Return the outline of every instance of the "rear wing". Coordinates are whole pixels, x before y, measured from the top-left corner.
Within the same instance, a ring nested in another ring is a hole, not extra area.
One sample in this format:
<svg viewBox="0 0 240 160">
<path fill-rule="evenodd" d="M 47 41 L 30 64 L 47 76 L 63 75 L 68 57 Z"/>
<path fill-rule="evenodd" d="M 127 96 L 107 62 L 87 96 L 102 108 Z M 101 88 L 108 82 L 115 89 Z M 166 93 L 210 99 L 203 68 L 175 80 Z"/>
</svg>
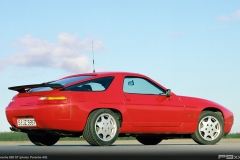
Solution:
<svg viewBox="0 0 240 160">
<path fill-rule="evenodd" d="M 9 91 L 10 90 L 18 91 L 20 93 L 24 93 L 28 90 L 33 88 L 42 87 L 51 87 L 53 89 L 64 88 L 64 86 L 60 84 L 56 84 L 42 83 L 43 84 L 38 84 L 26 85 L 18 86 L 8 87 Z"/>
</svg>

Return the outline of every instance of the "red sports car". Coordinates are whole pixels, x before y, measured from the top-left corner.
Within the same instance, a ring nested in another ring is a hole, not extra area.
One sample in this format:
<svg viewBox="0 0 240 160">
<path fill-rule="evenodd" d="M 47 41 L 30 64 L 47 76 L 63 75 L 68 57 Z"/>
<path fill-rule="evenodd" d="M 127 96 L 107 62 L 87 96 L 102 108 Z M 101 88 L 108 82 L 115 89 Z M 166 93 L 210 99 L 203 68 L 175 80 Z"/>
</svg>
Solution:
<svg viewBox="0 0 240 160">
<path fill-rule="evenodd" d="M 37 145 L 53 145 L 62 137 L 78 137 L 83 135 L 84 139 L 91 145 L 98 146 L 112 145 L 118 137 L 133 136 L 141 143 L 145 145 L 156 145 L 164 139 L 179 138 L 191 138 L 196 142 L 200 144 L 214 144 L 220 141 L 223 136 L 229 133 L 233 124 L 233 113 L 221 105 L 211 101 L 197 98 L 176 95 L 161 85 L 146 76 L 137 73 L 119 72 L 101 72 L 72 75 L 61 79 L 40 84 L 27 85 L 11 87 L 9 89 L 19 92 L 12 100 L 6 108 L 6 117 L 11 126 L 12 131 L 26 132 L 31 142 Z"/>
</svg>

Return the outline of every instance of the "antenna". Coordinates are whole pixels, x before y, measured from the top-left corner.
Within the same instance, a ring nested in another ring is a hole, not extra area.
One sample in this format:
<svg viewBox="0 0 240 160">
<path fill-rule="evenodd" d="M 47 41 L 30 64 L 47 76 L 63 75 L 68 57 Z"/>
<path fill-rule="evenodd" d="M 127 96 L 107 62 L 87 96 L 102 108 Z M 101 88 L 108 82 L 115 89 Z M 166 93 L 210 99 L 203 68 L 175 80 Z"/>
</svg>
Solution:
<svg viewBox="0 0 240 160">
<path fill-rule="evenodd" d="M 93 45 L 93 40 L 92 43 L 92 47 L 93 59 L 93 73 L 95 73 L 94 62 L 94 58 Z"/>
</svg>

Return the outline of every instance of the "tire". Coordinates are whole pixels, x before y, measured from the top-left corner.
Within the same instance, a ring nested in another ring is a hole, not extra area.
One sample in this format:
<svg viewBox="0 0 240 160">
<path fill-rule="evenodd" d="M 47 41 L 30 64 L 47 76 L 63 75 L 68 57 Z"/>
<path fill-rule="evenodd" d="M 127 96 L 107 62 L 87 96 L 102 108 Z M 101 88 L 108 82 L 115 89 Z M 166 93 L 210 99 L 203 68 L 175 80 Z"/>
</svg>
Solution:
<svg viewBox="0 0 240 160">
<path fill-rule="evenodd" d="M 136 139 L 141 143 L 145 145 L 156 145 L 162 141 L 162 138 L 151 136 L 137 136 Z"/>
<path fill-rule="evenodd" d="M 30 141 L 34 144 L 40 146 L 51 146 L 55 144 L 60 138 L 60 137 L 52 135 L 53 134 L 48 134 L 48 133 L 44 135 L 43 135 L 27 134 Z"/>
<path fill-rule="evenodd" d="M 83 136 L 84 138 L 90 145 L 95 146 L 108 146 L 112 144 L 116 141 L 117 138 L 119 133 L 120 123 L 117 115 L 112 111 L 108 109 L 100 109 L 92 112 L 89 116 L 83 132 Z"/>
<path fill-rule="evenodd" d="M 220 141 L 224 134 L 223 127 L 224 129 L 224 125 L 223 118 L 214 112 L 210 111 L 203 111 L 200 116 L 199 119 L 197 129 L 195 133 L 193 134 L 192 135 L 192 139 L 197 143 L 203 145 L 213 145 Z"/>
</svg>

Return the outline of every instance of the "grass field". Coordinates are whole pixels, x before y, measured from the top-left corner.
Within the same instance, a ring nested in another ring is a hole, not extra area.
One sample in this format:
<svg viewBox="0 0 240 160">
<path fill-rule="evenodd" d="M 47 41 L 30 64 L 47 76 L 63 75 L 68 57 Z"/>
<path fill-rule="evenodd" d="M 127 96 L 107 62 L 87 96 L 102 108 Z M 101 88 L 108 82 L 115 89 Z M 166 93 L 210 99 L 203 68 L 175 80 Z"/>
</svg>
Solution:
<svg viewBox="0 0 240 160">
<path fill-rule="evenodd" d="M 28 136 L 27 138 L 27 134 L 19 132 L 0 132 L 0 141 L 29 141 Z M 82 138 L 61 138 L 60 141 L 81 141 L 85 139 Z M 240 133 L 230 133 L 230 134 L 224 137 L 225 138 L 240 138 Z M 118 140 L 133 140 L 136 138 L 132 137 L 122 137 L 118 138 Z"/>
<path fill-rule="evenodd" d="M 226 136 L 223 138 L 240 138 L 240 133 L 231 133 Z"/>
</svg>

